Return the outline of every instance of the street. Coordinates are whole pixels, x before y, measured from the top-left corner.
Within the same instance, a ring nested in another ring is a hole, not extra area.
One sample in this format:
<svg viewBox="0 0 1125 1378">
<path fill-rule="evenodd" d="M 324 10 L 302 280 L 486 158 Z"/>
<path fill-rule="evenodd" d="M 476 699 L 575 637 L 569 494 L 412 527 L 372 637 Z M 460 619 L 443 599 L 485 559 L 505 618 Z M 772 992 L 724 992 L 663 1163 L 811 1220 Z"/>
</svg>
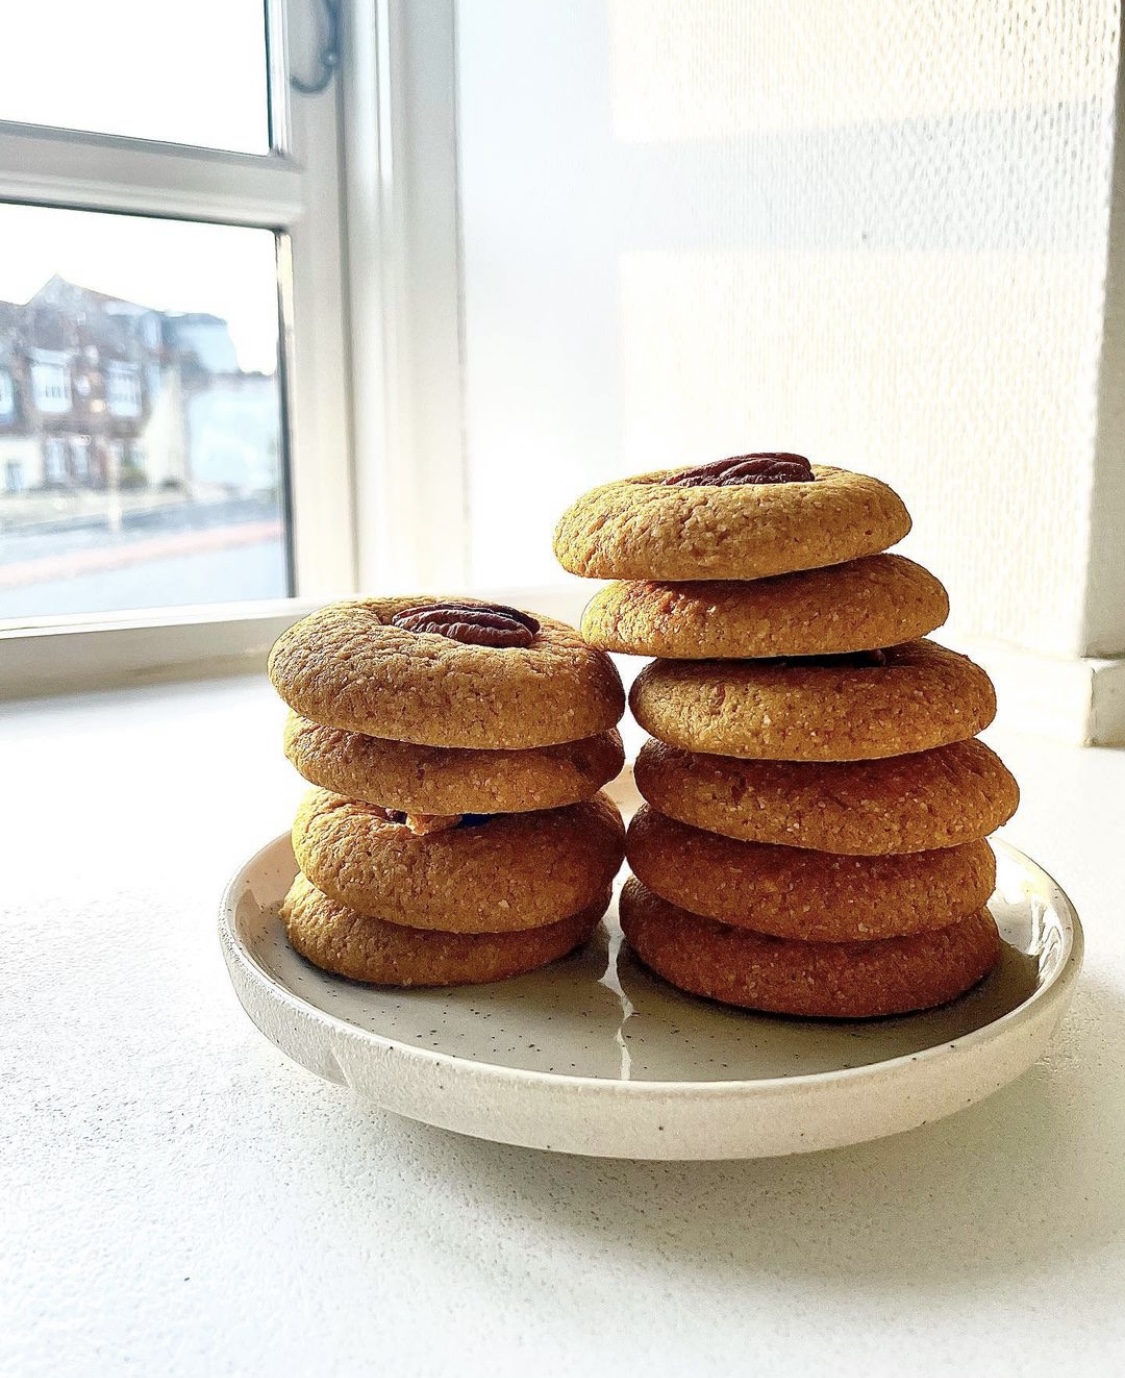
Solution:
<svg viewBox="0 0 1125 1378">
<path fill-rule="evenodd" d="M 104 522 L 91 521 L 54 530 L 33 529 L 0 536 L 0 620 L 189 604 L 284 597 L 288 593 L 284 536 L 275 504 L 249 499 L 237 499 L 219 503 L 195 504 L 124 514 L 120 531 L 110 532 Z"/>
</svg>

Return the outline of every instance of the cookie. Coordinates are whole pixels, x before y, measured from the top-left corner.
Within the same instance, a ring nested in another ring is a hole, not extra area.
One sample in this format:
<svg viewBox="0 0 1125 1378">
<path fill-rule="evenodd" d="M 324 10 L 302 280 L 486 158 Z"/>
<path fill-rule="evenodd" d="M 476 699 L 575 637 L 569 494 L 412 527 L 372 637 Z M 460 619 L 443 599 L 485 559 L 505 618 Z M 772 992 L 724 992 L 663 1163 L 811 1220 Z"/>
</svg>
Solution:
<svg viewBox="0 0 1125 1378">
<path fill-rule="evenodd" d="M 654 737 L 685 750 L 744 758 L 795 761 L 849 761 L 881 758 L 921 751 L 974 736 L 991 722 L 997 705 L 989 676 L 969 659 L 927 640 L 918 640 L 875 654 L 812 660 L 768 661 L 653 661 L 635 679 L 629 701 L 636 720 Z"/>
<path fill-rule="evenodd" d="M 679 989 L 725 1003 L 766 1012 L 812 1017 L 863 1018 L 905 1013 L 946 1003 L 971 988 L 997 964 L 1001 949 L 997 926 L 986 908 L 935 932 L 856 943 L 801 942 L 770 937 L 693 915 L 655 896 L 634 878 L 625 884 L 620 903 L 621 925 L 628 942 L 642 962 Z"/>
<path fill-rule="evenodd" d="M 678 583 L 631 581 L 612 583 L 595 595 L 582 616 L 581 631 L 588 643 L 610 652 L 678 659 L 814 656 L 888 647 L 921 637 L 941 626 L 949 613 L 948 597 L 941 583 L 924 568 L 901 556 L 883 553 L 827 568 L 749 581 L 697 581 Z"/>
<path fill-rule="evenodd" d="M 633 765 L 638 792 L 658 811 L 687 824 L 738 839 L 859 856 L 907 853 L 954 846 L 987 836 L 1013 816 L 1019 804 L 1019 786 L 997 755 L 977 739 L 883 760 L 834 763 L 755 761 L 687 752 L 649 738 Z"/>
<path fill-rule="evenodd" d="M 659 471 L 602 485 L 579 498 L 563 515 L 554 534 L 554 551 L 563 567 L 574 574 L 601 579 L 680 581 L 754 579 L 827 566 L 879 553 L 903 539 L 912 525 L 904 504 L 889 487 L 870 476 L 827 466 L 811 466 L 812 480 L 725 485 L 679 486 L 684 470 Z"/>
<path fill-rule="evenodd" d="M 473 815 L 469 824 L 419 836 L 403 823 L 391 822 L 383 808 L 315 788 L 303 800 L 293 828 L 293 847 L 300 869 L 318 889 L 337 902 L 385 921 L 420 928 L 462 933 L 505 932 L 538 927 L 573 914 L 593 903 L 611 882 L 624 856 L 624 827 L 616 807 L 604 794 L 560 809 L 496 815 L 483 821 Z"/>
<path fill-rule="evenodd" d="M 298 714 L 319 724 L 392 740 L 452 748 L 523 749 L 581 740 L 614 727 L 624 711 L 624 694 L 617 671 L 606 654 L 586 645 L 576 630 L 563 623 L 476 601 L 398 597 L 339 603 L 320 609 L 284 632 L 271 650 L 268 673 L 281 698 Z"/>
<path fill-rule="evenodd" d="M 284 902 L 281 915 L 290 943 L 302 956 L 324 970 L 359 981 L 404 987 L 480 984 L 514 977 L 541 967 L 568 954 L 590 937 L 608 905 L 611 892 L 606 890 L 584 910 L 545 926 L 511 933 L 469 934 L 419 931 L 358 913 L 324 896 L 300 873 Z"/>
<path fill-rule="evenodd" d="M 943 928 L 986 905 L 995 887 L 996 861 L 988 842 L 976 841 L 945 849 L 875 857 L 847 856 L 731 839 L 678 822 L 643 806 L 634 817 L 627 832 L 626 856 L 633 873 L 649 890 L 669 902 L 692 913 L 781 938 L 823 942 L 865 941 Z"/>
<path fill-rule="evenodd" d="M 500 813 L 557 808 L 590 797 L 619 774 L 625 759 L 620 734 L 614 729 L 575 742 L 520 750 L 493 750 L 432 747 L 396 742 L 322 726 L 291 713 L 285 727 L 284 745 L 287 757 L 305 779 L 334 792 L 406 812 L 431 814 Z"/>
</svg>

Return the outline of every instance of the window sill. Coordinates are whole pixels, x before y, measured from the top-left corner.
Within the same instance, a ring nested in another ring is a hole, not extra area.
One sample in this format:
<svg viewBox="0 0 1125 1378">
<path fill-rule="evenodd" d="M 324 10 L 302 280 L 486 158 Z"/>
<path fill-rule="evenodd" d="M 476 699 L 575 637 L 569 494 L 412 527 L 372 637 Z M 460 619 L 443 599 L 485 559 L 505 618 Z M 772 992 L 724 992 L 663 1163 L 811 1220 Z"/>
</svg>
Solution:
<svg viewBox="0 0 1125 1378">
<path fill-rule="evenodd" d="M 255 671 L 263 668 L 270 646 L 280 633 L 323 600 L 292 599 L 265 603 L 216 605 L 200 608 L 146 610 L 135 614 L 36 619 L 26 625 L 0 632 L 0 699 L 11 699 Z"/>
</svg>

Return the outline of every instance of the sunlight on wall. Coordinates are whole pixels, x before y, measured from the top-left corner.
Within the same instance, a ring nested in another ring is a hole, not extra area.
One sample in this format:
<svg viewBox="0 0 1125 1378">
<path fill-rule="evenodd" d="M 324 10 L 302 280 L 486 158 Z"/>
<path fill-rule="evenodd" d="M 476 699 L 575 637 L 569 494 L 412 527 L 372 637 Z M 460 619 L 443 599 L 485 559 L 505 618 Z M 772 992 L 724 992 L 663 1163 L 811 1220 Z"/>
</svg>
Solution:
<svg viewBox="0 0 1125 1378">
<path fill-rule="evenodd" d="M 614 75 L 613 118 L 616 137 L 634 142 L 724 138 L 759 131 L 914 118 L 1098 98 L 1105 93 L 1101 62 L 1090 58 L 1114 39 L 1113 6 L 1062 0 L 997 4 L 992 0 L 948 0 L 927 4 L 897 0 L 850 0 L 846 6 L 818 0 L 790 0 L 783 4 L 748 3 L 744 0 L 709 0 L 704 6 L 675 0 L 611 0 L 608 9 Z"/>
<path fill-rule="evenodd" d="M 625 256 L 621 276 L 620 400 L 626 468 L 636 470 L 736 453 L 750 435 L 759 448 L 793 448 L 828 463 L 875 472 L 899 488 L 916 519 L 903 551 L 931 566 L 949 586 L 957 626 L 993 626 L 1008 639 L 1034 645 L 1041 627 L 1074 626 L 1084 565 L 1083 517 L 1089 498 L 1089 476 L 1075 460 L 1091 450 L 1094 422 L 1092 331 L 1088 308 L 1095 288 L 1085 257 L 917 255 L 644 254 Z M 1088 392 L 1059 385 L 1061 373 L 1091 380 Z M 1013 541 L 1029 558 L 1011 559 Z"/>
</svg>

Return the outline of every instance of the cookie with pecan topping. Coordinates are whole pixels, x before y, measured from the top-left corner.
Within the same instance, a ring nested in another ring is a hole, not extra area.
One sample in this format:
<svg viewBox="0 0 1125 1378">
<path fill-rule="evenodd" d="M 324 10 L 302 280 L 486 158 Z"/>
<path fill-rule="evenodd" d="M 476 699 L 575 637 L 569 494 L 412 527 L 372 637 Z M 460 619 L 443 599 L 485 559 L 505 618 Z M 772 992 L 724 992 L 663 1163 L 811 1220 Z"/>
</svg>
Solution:
<svg viewBox="0 0 1125 1378">
<path fill-rule="evenodd" d="M 268 673 L 279 694 L 297 714 L 323 725 L 387 739 L 437 747 L 485 749 L 523 749 L 579 740 L 613 728 L 624 711 L 624 694 L 617 671 L 606 654 L 586 645 L 576 630 L 562 623 L 476 600 L 402 597 L 338 602 L 309 615 L 282 634 L 271 651 Z"/>
<path fill-rule="evenodd" d="M 580 629 L 588 643 L 610 652 L 678 659 L 745 658 L 834 654 L 896 645 L 928 634 L 943 624 L 950 608 L 944 586 L 924 568 L 900 555 L 880 554 L 825 568 L 749 581 L 614 582 L 598 592 L 584 611 Z"/>
<path fill-rule="evenodd" d="M 541 626 L 536 618 L 511 606 L 450 599 L 442 599 L 400 609 L 391 616 L 391 624 L 409 631 L 433 633 L 466 644 L 500 648 L 531 645 Z"/>
<path fill-rule="evenodd" d="M 964 993 L 989 973 L 1000 959 L 1001 945 L 996 923 L 985 907 L 940 930 L 862 942 L 808 942 L 771 937 L 693 914 L 656 896 L 634 878 L 626 882 L 620 901 L 621 926 L 631 948 L 644 964 L 680 990 L 740 1007 L 788 1015 L 829 1018 L 866 1018 L 905 1013 L 943 1004 Z"/>
<path fill-rule="evenodd" d="M 829 942 L 869 940 L 943 928 L 985 905 L 993 893 L 996 875 L 996 858 L 987 842 L 980 840 L 953 847 L 905 854 L 870 857 L 835 855 L 804 849 L 735 840 L 681 823 L 644 806 L 633 817 L 627 833 L 627 858 L 634 875 L 655 894 L 693 913 L 778 937 Z"/>
<path fill-rule="evenodd" d="M 981 741 L 974 739 L 896 757 L 852 762 L 796 762 L 746 759 L 689 752 L 649 738 L 633 766 L 637 790 L 657 811 L 693 826 L 733 838 L 846 855 L 872 856 L 908 853 L 955 846 L 990 835 L 1013 815 L 1019 804 L 1019 786 L 998 756 Z"/>
<path fill-rule="evenodd" d="M 293 828 L 293 848 L 302 873 L 329 898 L 365 914 L 410 927 L 463 933 L 506 932 L 538 927 L 585 909 L 611 884 L 624 856 L 624 826 L 617 808 L 604 793 L 564 808 L 472 818 L 469 824 L 422 835 L 388 818 L 386 809 L 315 788 L 303 800 Z"/>
<path fill-rule="evenodd" d="M 326 897 L 299 873 L 283 904 L 281 915 L 290 943 L 302 956 L 324 970 L 358 981 L 401 987 L 451 986 L 487 983 L 521 975 L 562 958 L 589 939 L 609 904 L 608 888 L 583 910 L 541 927 L 509 933 L 472 934 L 419 931 L 359 913 Z"/>
<path fill-rule="evenodd" d="M 893 490 L 873 477 L 833 467 L 793 463 L 801 456 L 741 456 L 694 470 L 663 470 L 605 484 L 581 496 L 560 519 L 554 537 L 555 555 L 566 570 L 585 577 L 631 580 L 747 580 L 833 565 L 886 550 L 907 535 L 911 524 L 907 510 Z M 759 478 L 745 472 L 756 459 L 764 461 Z M 705 470 L 721 471 L 709 478 Z"/>
<path fill-rule="evenodd" d="M 852 761 L 898 756 L 968 739 L 988 726 L 996 711 L 995 691 L 986 673 L 966 657 L 922 638 L 871 656 L 864 654 L 793 660 L 694 661 L 654 660 L 644 668 L 631 687 L 630 702 L 635 719 L 655 738 L 688 751 L 744 758 L 792 761 Z"/>
<path fill-rule="evenodd" d="M 394 741 L 322 726 L 291 713 L 285 727 L 284 748 L 288 759 L 307 780 L 334 792 L 414 814 L 504 813 L 558 808 L 590 797 L 618 775 L 625 761 L 620 734 L 615 728 L 574 742 L 516 750 L 431 747 Z"/>
</svg>

